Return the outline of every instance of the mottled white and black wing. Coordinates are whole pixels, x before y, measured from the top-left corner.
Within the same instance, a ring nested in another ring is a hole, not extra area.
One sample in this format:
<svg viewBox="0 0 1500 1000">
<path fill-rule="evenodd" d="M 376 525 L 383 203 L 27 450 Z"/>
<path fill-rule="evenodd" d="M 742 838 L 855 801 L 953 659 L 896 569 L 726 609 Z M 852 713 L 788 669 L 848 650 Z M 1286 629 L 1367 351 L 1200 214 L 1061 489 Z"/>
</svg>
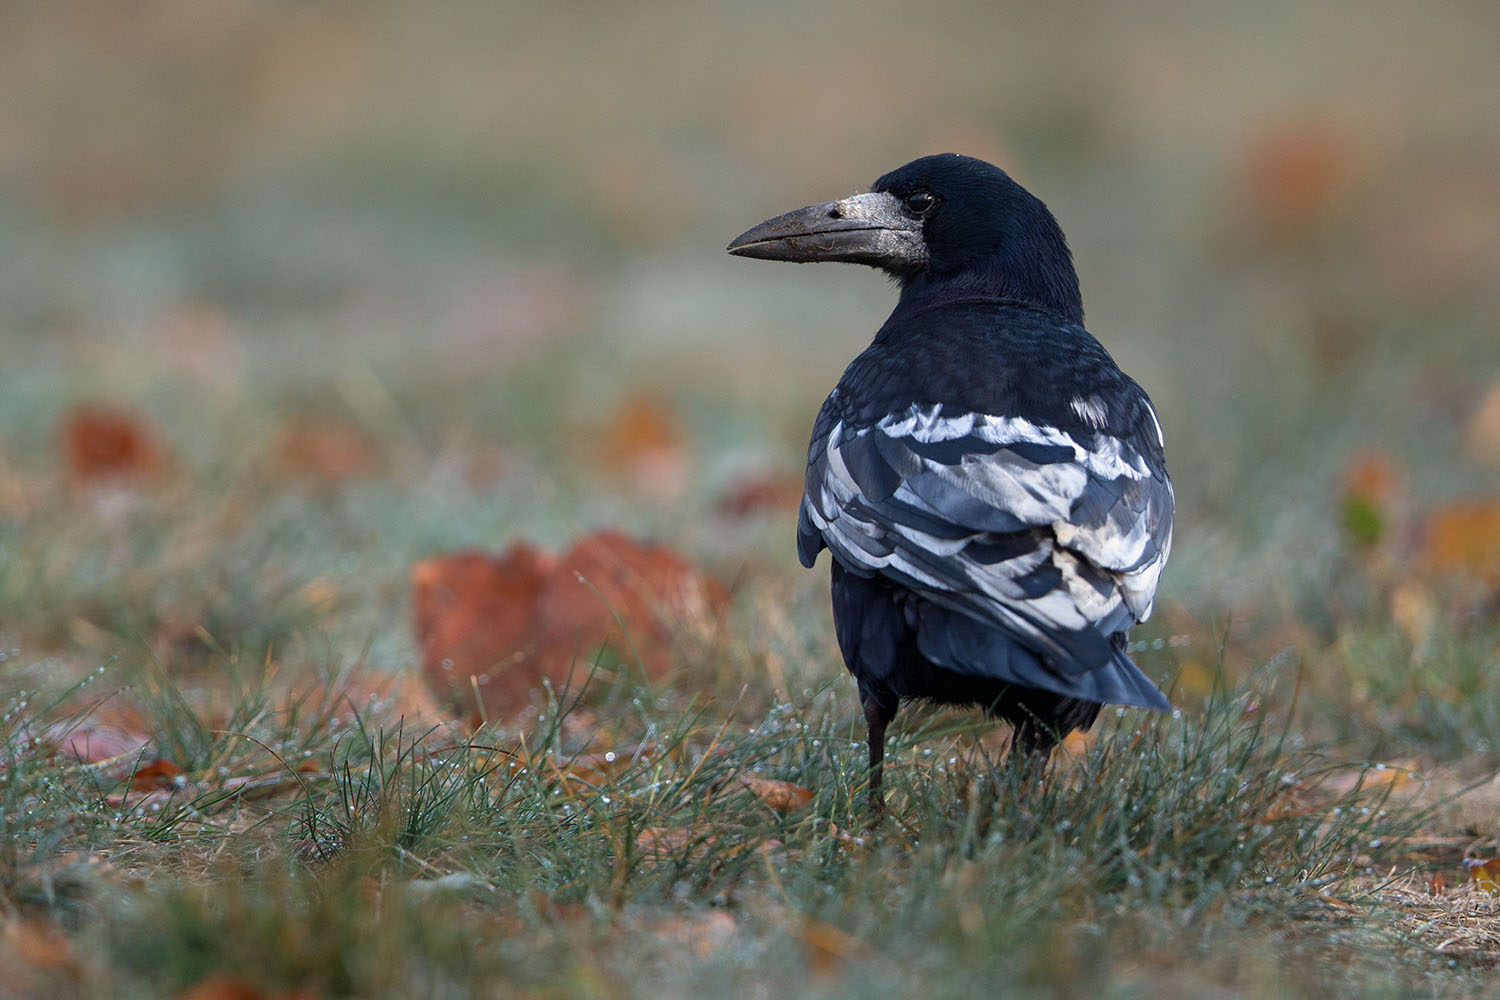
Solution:
<svg viewBox="0 0 1500 1000">
<path fill-rule="evenodd" d="M 860 421 L 834 392 L 821 411 L 814 432 L 799 525 L 799 553 L 808 567 L 825 544 L 850 572 L 884 575 L 947 611 L 951 620 L 932 619 L 918 634 L 925 654 L 955 669 L 991 675 L 998 671 L 1014 682 L 1107 702 L 1166 708 L 1165 699 L 1127 658 L 1114 638 L 1150 614 L 1156 583 L 1170 548 L 1174 498 L 1161 456 L 1159 427 L 1144 395 L 1134 402 L 1140 414 L 1132 433 L 1121 436 L 1090 426 L 1089 402 L 1079 402 L 1080 421 L 1065 429 L 1015 416 L 953 411 L 951 407 L 919 405 Z M 1038 655 L 1017 669 L 996 664 L 985 628 L 998 629 Z"/>
</svg>

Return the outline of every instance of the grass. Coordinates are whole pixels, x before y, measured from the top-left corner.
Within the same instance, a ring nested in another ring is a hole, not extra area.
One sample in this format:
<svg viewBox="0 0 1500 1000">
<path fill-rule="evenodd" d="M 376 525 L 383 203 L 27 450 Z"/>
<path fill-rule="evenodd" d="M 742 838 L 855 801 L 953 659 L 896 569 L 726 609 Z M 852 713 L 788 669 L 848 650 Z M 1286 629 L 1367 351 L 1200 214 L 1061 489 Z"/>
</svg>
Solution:
<svg viewBox="0 0 1500 1000">
<path fill-rule="evenodd" d="M 729 715 L 671 693 L 619 686 L 553 706 L 527 731 L 411 731 L 400 717 L 355 711 L 337 690 L 272 708 L 261 683 L 245 683 L 227 700 L 224 729 L 205 730 L 180 693 L 145 676 L 137 688 L 159 726 L 153 745 L 187 764 L 175 779 L 132 795 L 130 773 L 66 765 L 45 740 L 25 741 L 54 711 L 13 703 L 6 716 L 0 904 L 21 926 L 56 925 L 72 934 L 66 977 L 78 994 L 169 995 L 217 974 L 278 991 L 337 996 L 469 995 L 495 989 L 564 997 L 726 989 L 900 996 L 914 980 L 955 992 L 1007 981 L 1019 990 L 1094 989 L 1127 995 L 1172 967 L 1250 992 L 1312 989 L 1318 982 L 1350 990 L 1393 973 L 1418 983 L 1435 945 L 1432 929 L 1414 933 L 1380 897 L 1387 885 L 1430 860 L 1432 814 L 1370 769 L 1293 745 L 1286 718 L 1273 718 L 1250 692 L 1216 690 L 1197 711 L 1107 714 L 1094 737 L 1063 755 L 1040 786 L 1003 762 L 995 735 L 968 716 L 918 711 L 892 745 L 889 816 L 873 827 L 864 808 L 863 748 L 848 691 L 826 688 L 787 705 L 744 694 Z M 745 778 L 786 782 L 806 790 L 807 804 L 786 810 Z M 1275 961 L 1286 936 L 1323 958 L 1315 971 L 1288 970 Z M 1246 949 L 1231 963 L 1218 952 L 1231 937 Z"/>
</svg>

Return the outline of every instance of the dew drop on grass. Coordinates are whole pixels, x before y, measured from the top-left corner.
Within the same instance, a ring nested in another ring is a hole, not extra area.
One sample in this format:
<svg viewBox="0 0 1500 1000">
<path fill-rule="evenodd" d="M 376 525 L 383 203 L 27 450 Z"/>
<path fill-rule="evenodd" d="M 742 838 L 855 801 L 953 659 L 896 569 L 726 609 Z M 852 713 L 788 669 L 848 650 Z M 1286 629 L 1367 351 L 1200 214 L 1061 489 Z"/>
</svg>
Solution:
<svg viewBox="0 0 1500 1000">
<path fill-rule="evenodd" d="M 604 755 L 604 760 L 607 762 L 614 762 L 616 759 L 616 755 L 614 751 L 607 751 Z"/>
</svg>

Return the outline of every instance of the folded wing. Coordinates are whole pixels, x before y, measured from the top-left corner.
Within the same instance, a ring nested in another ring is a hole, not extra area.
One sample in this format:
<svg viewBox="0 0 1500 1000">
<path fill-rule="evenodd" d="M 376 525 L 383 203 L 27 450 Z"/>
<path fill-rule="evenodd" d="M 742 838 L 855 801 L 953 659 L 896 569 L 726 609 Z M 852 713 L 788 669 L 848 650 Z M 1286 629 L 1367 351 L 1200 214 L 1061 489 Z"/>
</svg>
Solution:
<svg viewBox="0 0 1500 1000">
<path fill-rule="evenodd" d="M 1014 416 L 953 411 L 942 406 L 916 406 L 861 423 L 842 411 L 836 393 L 822 409 L 814 433 L 799 524 L 799 554 L 808 567 L 825 544 L 851 572 L 885 575 L 937 605 L 918 624 L 922 653 L 945 667 L 1101 701 L 1165 709 L 1166 701 L 1125 655 L 1116 636 L 1150 615 L 1156 583 L 1171 545 L 1173 497 L 1158 448 L 1149 448 L 1145 435 L 1160 435 L 1147 401 L 1140 399 L 1143 424 L 1124 437 L 1078 426 L 1065 430 Z M 1006 657 L 1002 651 L 1012 638 L 1037 656 Z"/>
</svg>

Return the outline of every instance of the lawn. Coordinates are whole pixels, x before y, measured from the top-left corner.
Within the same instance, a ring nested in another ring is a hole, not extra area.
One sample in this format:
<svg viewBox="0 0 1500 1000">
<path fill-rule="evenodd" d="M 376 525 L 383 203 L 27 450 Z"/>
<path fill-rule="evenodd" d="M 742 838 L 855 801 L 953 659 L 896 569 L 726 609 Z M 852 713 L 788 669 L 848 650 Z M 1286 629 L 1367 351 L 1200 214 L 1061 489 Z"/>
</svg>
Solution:
<svg viewBox="0 0 1500 1000">
<path fill-rule="evenodd" d="M 1128 5 L 701 5 L 235 4 L 89 2 L 0 8 L 0 721 L 0 996 L 244 997 L 1101 995 L 1489 995 L 1500 959 L 1500 154 L 1493 114 L 1500 18 L 1480 5 Z M 884 822 L 865 811 L 864 723 L 833 639 L 825 563 L 804 572 L 793 550 L 796 494 L 815 408 L 894 303 L 894 290 L 873 272 L 730 259 L 728 239 L 775 212 L 853 192 L 907 159 L 951 148 L 998 162 L 1050 204 L 1073 245 L 1091 329 L 1158 404 L 1180 510 L 1172 559 L 1133 656 L 1172 696 L 1171 714 L 1109 710 L 1030 784 L 1005 764 L 1006 732 L 969 713 L 907 707 L 892 729 Z M 435 631 L 507 662 L 471 684 Z"/>
</svg>

